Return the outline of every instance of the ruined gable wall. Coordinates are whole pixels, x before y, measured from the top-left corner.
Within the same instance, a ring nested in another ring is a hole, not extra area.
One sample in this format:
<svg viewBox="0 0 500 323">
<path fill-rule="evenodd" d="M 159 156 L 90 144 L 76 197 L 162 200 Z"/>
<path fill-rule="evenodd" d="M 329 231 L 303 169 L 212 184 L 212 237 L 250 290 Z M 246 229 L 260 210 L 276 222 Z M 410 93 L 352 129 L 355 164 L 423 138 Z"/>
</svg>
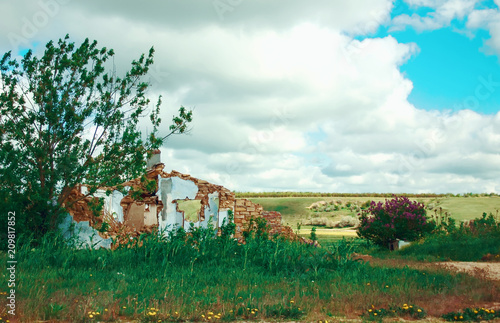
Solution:
<svg viewBox="0 0 500 323">
<path fill-rule="evenodd" d="M 244 230 L 248 229 L 249 222 L 252 217 L 256 218 L 259 217 L 266 219 L 270 235 L 293 232 L 290 228 L 282 225 L 282 217 L 281 213 L 274 211 L 265 211 L 261 205 L 254 203 L 247 199 L 236 199 L 234 211 L 234 222 L 236 226 L 235 238 L 241 238 Z"/>
<path fill-rule="evenodd" d="M 158 183 L 156 192 L 143 194 L 141 201 L 135 200 L 129 195 L 123 196 L 112 186 L 114 199 L 120 198 L 118 203 L 107 201 L 112 197 L 103 195 L 108 205 L 104 217 L 100 217 L 101 222 L 104 218 L 111 228 L 102 236 L 109 237 L 114 237 L 125 234 L 132 236 L 136 236 L 143 232 L 150 232 L 154 226 L 161 229 L 167 224 L 186 226 L 182 215 L 177 208 L 176 199 L 183 199 L 185 191 L 176 191 L 175 197 L 170 197 L 166 200 L 159 186 L 162 178 L 167 179 L 175 177 L 187 184 L 187 181 L 192 186 L 189 195 L 189 199 L 200 200 L 202 207 L 200 213 L 201 219 L 205 218 L 202 224 L 206 225 L 208 218 L 213 214 L 217 219 L 216 227 L 220 227 L 225 219 L 227 219 L 229 210 L 233 210 L 234 220 L 236 227 L 235 238 L 241 238 L 244 230 L 248 229 L 250 219 L 259 217 L 266 218 L 270 235 L 278 234 L 293 235 L 293 230 L 281 224 L 282 218 L 280 212 L 270 211 L 265 211 L 262 206 L 245 199 L 236 199 L 234 193 L 220 185 L 216 185 L 173 170 L 169 173 L 163 171 L 164 164 L 155 164 L 148 172 L 146 176 L 149 180 L 154 180 Z M 89 197 L 76 203 L 70 211 L 71 216 L 75 222 L 90 221 L 91 226 L 95 226 L 95 219 L 88 210 L 88 202 L 94 197 Z M 144 185 L 139 178 L 121 184 L 136 189 L 140 188 Z M 79 188 L 74 191 L 74 199 L 78 195 L 82 195 Z M 168 221 L 161 216 L 169 209 Z M 173 192 L 170 187 L 169 195 Z"/>
<path fill-rule="evenodd" d="M 170 173 L 162 172 L 158 175 L 163 178 L 177 177 L 184 180 L 193 182 L 198 188 L 198 191 L 194 199 L 201 200 L 202 210 L 210 206 L 209 199 L 210 194 L 217 193 L 219 202 L 218 207 L 218 213 L 224 212 L 230 209 L 232 210 L 234 207 L 235 196 L 233 192 L 232 192 L 220 185 L 216 185 L 203 180 L 198 179 L 187 174 L 183 174 L 174 170 L 173 169 Z M 204 215 L 202 211 L 201 217 L 203 220 Z"/>
</svg>

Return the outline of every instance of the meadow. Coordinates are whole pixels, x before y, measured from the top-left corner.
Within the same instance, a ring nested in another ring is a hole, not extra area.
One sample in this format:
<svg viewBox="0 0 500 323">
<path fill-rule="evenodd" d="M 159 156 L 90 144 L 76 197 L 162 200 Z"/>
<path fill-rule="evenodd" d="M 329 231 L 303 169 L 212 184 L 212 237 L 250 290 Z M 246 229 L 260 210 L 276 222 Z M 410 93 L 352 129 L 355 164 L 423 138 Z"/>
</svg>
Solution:
<svg viewBox="0 0 500 323">
<path fill-rule="evenodd" d="M 246 228 L 247 243 L 240 243 L 231 238 L 234 227 L 229 224 L 223 227 L 221 236 L 213 238 L 213 228 L 195 229 L 190 234 L 179 228 L 164 238 L 154 234 L 141 236 L 140 240 L 115 250 L 75 250 L 58 235 L 48 236 L 42 239 L 31 236 L 20 237 L 17 251 L 16 318 L 21 322 L 171 322 L 268 321 L 336 322 L 353 319 L 378 321 L 382 318 L 397 317 L 412 320 L 430 317 L 459 321 L 465 318 L 498 319 L 499 315 L 491 306 L 500 299 L 500 284 L 481 277 L 448 271 L 433 264 L 434 258 L 417 259 L 415 253 L 388 252 L 360 240 L 343 239 L 317 246 L 269 236 L 264 228 Z M 488 241 L 499 247 L 500 238 L 496 230 L 471 235 L 469 231 L 456 232 L 457 237 L 470 236 L 470 241 Z M 281 211 L 304 208 L 319 199 L 294 198 L 293 204 L 278 200 Z M 438 235 L 433 247 L 447 250 L 453 241 Z M 367 262 L 358 259 L 356 252 L 370 254 L 378 259 Z M 7 275 L 3 274 L 0 293 L 8 294 Z M 6 313 L 8 308 L 3 304 L 0 314 L 1 320 L 14 319 Z M 472 244 L 471 253 L 482 253 L 481 244 Z M 415 252 L 419 254 L 437 252 L 432 249 Z M 7 255 L 1 252 L 0 261 L 7 262 Z M 499 222 L 495 222 L 489 227 L 497 229 Z M 287 212 L 283 212 L 285 221 L 290 218 Z"/>
<path fill-rule="evenodd" d="M 298 196 L 286 197 L 279 196 L 275 197 L 273 193 L 266 194 L 260 193 L 240 193 L 240 196 L 244 196 L 253 202 L 260 204 L 267 210 L 280 212 L 283 217 L 282 222 L 290 226 L 302 236 L 308 236 L 313 226 L 315 227 L 319 240 L 329 242 L 344 238 L 356 237 L 355 230 L 344 229 L 340 230 L 330 229 L 316 225 L 307 225 L 311 220 L 322 218 L 333 221 L 339 220 L 344 216 L 356 217 L 360 210 L 346 205 L 361 206 L 368 201 L 383 202 L 393 196 L 389 194 L 378 194 L 382 196 L 368 196 L 353 194 L 348 194 L 333 196 L 303 196 L 314 194 L 297 193 Z M 488 195 L 484 194 L 480 195 L 465 194 L 460 196 L 449 194 L 445 195 L 424 194 L 420 195 L 407 195 L 412 200 L 417 201 L 433 207 L 427 211 L 428 215 L 441 216 L 447 214 L 453 218 L 459 223 L 479 217 L 485 212 L 494 215 L 500 220 L 500 197 L 494 194 Z M 306 208 L 319 201 L 335 202 L 342 207 L 338 210 L 334 210 L 317 212 Z M 254 196 L 271 195 L 271 197 L 256 197 Z M 300 230 L 297 229 L 300 223 Z"/>
</svg>

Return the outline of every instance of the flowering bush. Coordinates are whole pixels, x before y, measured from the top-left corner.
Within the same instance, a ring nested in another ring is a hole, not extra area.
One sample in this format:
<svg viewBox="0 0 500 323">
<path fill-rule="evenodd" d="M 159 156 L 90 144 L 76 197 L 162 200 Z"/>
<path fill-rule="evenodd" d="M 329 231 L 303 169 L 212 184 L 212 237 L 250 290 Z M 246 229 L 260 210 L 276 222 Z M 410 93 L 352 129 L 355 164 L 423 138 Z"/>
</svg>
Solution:
<svg viewBox="0 0 500 323">
<path fill-rule="evenodd" d="M 386 200 L 384 205 L 382 202 L 376 203 L 372 201 L 368 209 L 363 211 L 360 215 L 360 225 L 357 232 L 358 236 L 371 241 L 379 245 L 387 247 L 389 243 L 398 239 L 401 240 L 412 241 L 416 240 L 429 233 L 434 229 L 436 225 L 434 221 L 429 221 L 426 215 L 425 206 L 421 203 L 411 201 L 406 197 L 396 196 L 391 200 Z"/>
</svg>

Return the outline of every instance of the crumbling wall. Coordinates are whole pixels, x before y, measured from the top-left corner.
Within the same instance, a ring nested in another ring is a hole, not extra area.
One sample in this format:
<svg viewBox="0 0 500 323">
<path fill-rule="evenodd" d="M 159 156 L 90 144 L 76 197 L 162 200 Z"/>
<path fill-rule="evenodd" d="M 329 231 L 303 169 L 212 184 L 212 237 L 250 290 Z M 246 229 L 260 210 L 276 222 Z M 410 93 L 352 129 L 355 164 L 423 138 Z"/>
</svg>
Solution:
<svg viewBox="0 0 500 323">
<path fill-rule="evenodd" d="M 85 196 L 86 188 L 79 186 L 71 191 L 69 196 L 64 206 L 68 206 L 69 214 L 66 214 L 58 227 L 62 231 L 63 237 L 67 239 L 72 238 L 75 245 L 81 248 L 111 248 L 112 239 L 94 228 L 101 228 L 103 220 L 93 215 L 88 203 L 95 201 L 104 193 L 100 191 L 95 194 L 97 196 Z M 107 196 L 104 202 L 103 212 L 113 204 L 113 199 L 116 195 Z"/>
<path fill-rule="evenodd" d="M 220 228 L 228 218 L 228 211 L 233 210 L 236 227 L 235 238 L 241 238 L 243 231 L 247 229 L 251 217 L 261 217 L 265 218 L 270 229 L 269 234 L 293 234 L 291 229 L 281 224 L 281 213 L 272 211 L 264 211 L 263 207 L 246 199 L 236 199 L 235 194 L 222 186 L 213 184 L 173 170 L 169 173 L 163 171 L 164 166 L 157 157 L 148 163 L 148 171 L 144 179 L 138 178 L 122 184 L 125 189 L 142 192 L 140 197 L 134 198 L 129 194 L 125 195 L 114 187 L 110 187 L 99 190 L 93 196 L 85 197 L 86 187 L 82 186 L 75 189 L 67 202 L 73 205 L 67 209 L 71 216 L 71 221 L 66 221 L 66 226 L 87 221 L 87 225 L 81 224 L 82 230 L 81 239 L 87 235 L 98 236 L 104 241 L 99 245 L 108 246 L 111 238 L 121 243 L 125 243 L 131 237 L 137 236 L 142 232 L 151 232 L 155 227 L 165 235 L 180 226 L 187 230 L 192 226 L 207 228 L 210 224 L 216 229 Z M 197 221 L 187 221 L 187 217 L 179 207 L 178 201 L 194 200 L 201 201 Z M 88 202 L 101 197 L 104 201 L 104 206 L 101 216 L 95 217 L 90 211 Z M 143 189 L 146 182 L 156 180 L 156 190 L 152 192 L 147 192 Z M 104 222 L 110 227 L 104 232 L 98 232 L 93 228 L 102 228 Z"/>
<path fill-rule="evenodd" d="M 173 170 L 172 172 L 168 173 L 162 171 L 158 175 L 158 183 L 159 188 L 157 194 L 166 206 L 165 211 L 161 213 L 160 228 L 167 230 L 175 225 L 182 224 L 187 231 L 191 224 L 186 220 L 183 212 L 178 209 L 177 205 L 177 201 L 182 200 L 199 200 L 201 204 L 201 208 L 198 222 L 192 222 L 195 227 L 208 227 L 210 220 L 215 228 L 219 228 L 227 218 L 229 209 L 233 209 L 234 201 L 234 193 L 219 185 L 212 184 L 206 181 L 195 178 L 187 174 L 183 174 Z"/>
<path fill-rule="evenodd" d="M 288 236 L 294 232 L 290 228 L 282 225 L 282 214 L 276 211 L 265 211 L 262 206 L 247 199 L 235 199 L 234 218 L 234 222 L 236 226 L 235 238 L 241 238 L 243 234 L 243 231 L 248 229 L 249 223 L 252 217 L 256 218 L 259 217 L 265 218 L 269 229 L 269 234 L 272 236 L 276 234 L 284 234 Z"/>
<path fill-rule="evenodd" d="M 243 235 L 243 231 L 247 229 L 249 224 L 250 218 L 255 217 L 262 217 L 263 208 L 261 205 L 254 203 L 249 200 L 245 199 L 236 199 L 234 209 L 234 222 L 236 226 L 235 233 L 235 238 L 241 238 Z"/>
</svg>

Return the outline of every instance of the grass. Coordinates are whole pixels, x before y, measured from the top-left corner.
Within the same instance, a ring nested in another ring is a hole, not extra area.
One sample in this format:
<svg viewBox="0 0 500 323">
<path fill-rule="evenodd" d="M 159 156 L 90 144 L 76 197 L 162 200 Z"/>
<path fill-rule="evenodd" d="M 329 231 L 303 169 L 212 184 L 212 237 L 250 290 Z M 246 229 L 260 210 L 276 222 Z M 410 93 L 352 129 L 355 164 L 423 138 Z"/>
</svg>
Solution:
<svg viewBox="0 0 500 323">
<path fill-rule="evenodd" d="M 332 321 L 363 316 L 372 308 L 391 308 L 402 307 L 404 303 L 416 306 L 435 316 L 490 302 L 500 297 L 500 289 L 498 285 L 461 274 L 452 274 L 441 269 L 414 269 L 407 267 L 394 268 L 375 266 L 351 259 L 355 247 L 350 241 L 342 240 L 322 248 L 281 239 L 266 240 L 257 232 L 250 232 L 247 244 L 240 244 L 230 238 L 226 230 L 220 238 L 211 238 L 214 231 L 196 228 L 190 235 L 180 229 L 164 239 L 154 235 L 143 235 L 139 243 L 114 250 L 72 250 L 58 237 L 44 239 L 36 246 L 20 241 L 17 255 L 18 263 L 16 294 L 18 316 L 25 322 L 44 320 L 80 322 L 135 320 L 140 322 L 266 320 Z M 2 253 L 0 260 L 6 262 L 6 254 Z M 0 286 L 7 286 L 4 275 Z M 0 316 L 5 319 L 5 311 Z"/>
<path fill-rule="evenodd" d="M 194 222 L 198 222 L 199 221 L 200 211 L 202 206 L 200 200 L 179 200 L 181 201 L 177 201 L 178 206 L 178 210 L 184 212 L 184 217 L 186 221 Z"/>
<path fill-rule="evenodd" d="M 489 255 L 491 259 L 500 257 L 500 222 L 492 214 L 488 215 L 484 212 L 482 217 L 475 218 L 471 224 L 458 227 L 452 226 L 446 226 L 446 229 L 437 232 L 433 234 L 421 241 L 414 243 L 398 252 L 401 256 L 410 256 L 416 259 L 422 259 L 432 257 L 438 260 L 471 261 L 480 261 L 484 256 Z"/>
<path fill-rule="evenodd" d="M 384 202 L 389 197 L 350 196 L 320 197 L 322 196 L 310 197 L 302 197 L 271 197 L 249 198 L 252 202 L 260 204 L 267 210 L 280 212 L 283 217 L 282 222 L 290 226 L 297 232 L 297 223 L 305 223 L 309 219 L 317 217 L 324 217 L 333 220 L 338 220 L 343 216 L 354 216 L 358 214 L 345 207 L 341 210 L 328 212 L 316 212 L 306 208 L 312 204 L 319 201 L 340 201 L 344 206 L 349 202 L 360 205 L 369 200 Z M 500 208 L 500 197 L 496 195 L 471 196 L 467 195 L 461 196 L 439 195 L 435 197 L 414 197 L 409 199 L 427 204 L 434 204 L 434 209 L 428 211 L 428 215 L 432 215 L 442 207 L 442 213 L 448 212 L 457 222 L 474 219 L 479 216 L 484 212 L 494 214 L 500 219 L 498 212 Z M 327 229 L 323 230 L 316 226 L 316 233 L 320 243 L 336 241 L 344 237 L 348 238 L 356 235 L 346 230 Z M 301 225 L 300 236 L 308 237 L 312 226 Z"/>
<path fill-rule="evenodd" d="M 457 250 L 452 258 L 459 254 L 467 254 L 469 258 L 483 251 L 486 245 L 499 248 L 498 236 L 481 234 L 474 238 L 451 239 L 451 234 L 437 235 L 435 239 L 394 253 L 377 250 L 374 254 L 386 259 L 374 259 L 368 263 L 353 258 L 353 251 L 370 251 L 366 244 L 354 239 L 347 240 L 342 237 L 356 235 L 354 230 L 338 230 L 315 228 L 322 248 L 277 238 L 268 240 L 262 232 L 249 231 L 247 243 L 241 244 L 230 238 L 233 228 L 225 225 L 221 237 L 213 238 L 213 228 L 206 229 L 194 228 L 190 234 L 181 229 L 174 231 L 166 238 L 155 235 L 142 235 L 139 241 L 115 250 L 74 250 L 57 236 L 45 238 L 35 243 L 30 237 L 19 238 L 17 251 L 16 302 L 17 317 L 22 322 L 46 321 L 57 322 L 113 322 L 128 321 L 141 322 L 288 321 L 338 321 L 355 318 L 378 321 L 382 317 L 421 318 L 426 315 L 460 321 L 460 316 L 472 318 L 494 313 L 487 306 L 500 299 L 500 284 L 485 279 L 447 271 L 415 260 L 432 260 L 447 259 L 438 252 Z M 280 201 L 285 220 L 290 218 L 287 212 L 304 209 L 318 198 L 292 198 L 287 206 Z M 7 294 L 7 277 L 5 273 L 0 280 L 0 294 Z M 6 304 L 1 304 L 0 319 L 8 319 Z M 310 236 L 311 226 L 301 226 L 300 235 Z M 0 261 L 7 262 L 7 255 L 0 252 Z M 477 197 L 452 197 L 471 201 Z M 271 204 L 282 198 L 267 198 Z M 484 200 L 474 205 L 485 207 Z M 358 202 L 367 201 L 362 196 Z M 345 198 L 354 202 L 353 197 Z"/>
<path fill-rule="evenodd" d="M 442 207 L 444 211 L 450 213 L 452 217 L 458 221 L 470 220 L 480 216 L 484 211 L 488 214 L 492 213 L 493 215 L 497 215 L 500 209 L 500 196 L 485 196 L 483 197 L 448 197 L 433 199 L 430 202 L 435 204 L 438 207 Z"/>
<path fill-rule="evenodd" d="M 267 210 L 280 212 L 283 217 L 283 223 L 288 223 L 294 226 L 299 222 L 315 215 L 313 211 L 306 209 L 310 205 L 315 202 L 322 201 L 335 201 L 340 200 L 344 206 L 348 202 L 358 203 L 360 205 L 368 200 L 379 201 L 383 202 L 387 199 L 383 197 L 273 197 L 269 198 L 248 198 L 253 202 L 261 204 Z M 438 208 L 442 206 L 443 212 L 447 212 L 458 221 L 469 220 L 479 216 L 484 212 L 496 214 L 500 207 L 500 197 L 495 195 L 494 196 L 460 197 L 451 196 L 431 197 L 423 198 L 425 197 L 409 198 L 425 204 L 432 203 Z M 344 210 L 328 212 L 321 212 L 321 216 L 332 216 L 349 215 L 354 214 L 348 210 Z M 432 210 L 427 213 L 432 213 Z"/>
<path fill-rule="evenodd" d="M 318 227 L 316 229 L 316 233 L 318 241 L 321 244 L 335 242 L 341 240 L 345 238 L 357 238 L 356 230 L 347 228 L 343 229 L 329 229 Z M 301 236 L 306 238 L 310 238 L 310 233 L 313 226 L 302 226 L 299 233 L 299 230 L 294 230 Z"/>
</svg>

